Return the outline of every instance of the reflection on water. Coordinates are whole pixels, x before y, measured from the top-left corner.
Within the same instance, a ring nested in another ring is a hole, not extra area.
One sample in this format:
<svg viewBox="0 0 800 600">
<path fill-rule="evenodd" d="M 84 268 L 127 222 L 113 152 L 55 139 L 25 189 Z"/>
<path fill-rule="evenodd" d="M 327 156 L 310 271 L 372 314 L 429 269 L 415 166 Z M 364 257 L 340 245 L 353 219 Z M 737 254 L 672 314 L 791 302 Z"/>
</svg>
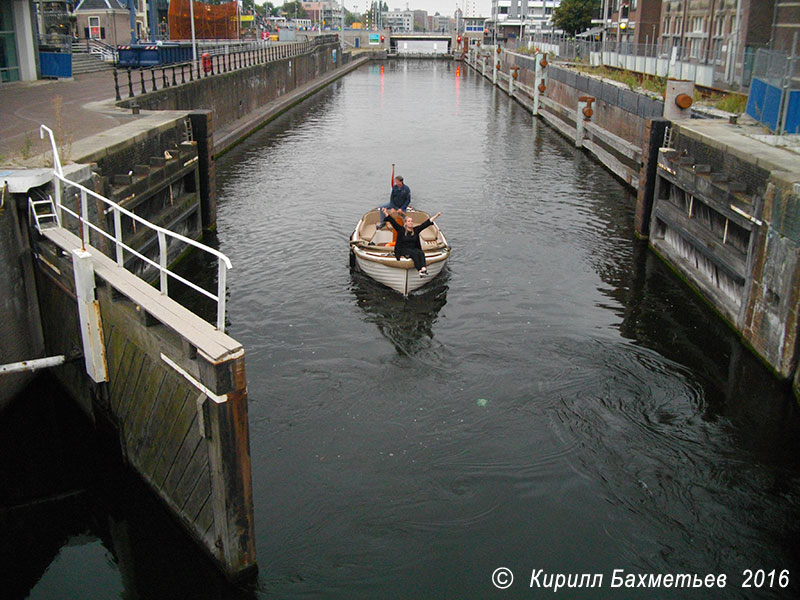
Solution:
<svg viewBox="0 0 800 600">
<path fill-rule="evenodd" d="M 434 337 L 434 327 L 440 311 L 447 301 L 448 279 L 447 267 L 429 283 L 405 298 L 400 294 L 378 283 L 357 269 L 352 268 L 352 288 L 358 307 L 365 312 L 365 320 L 375 324 L 382 335 L 392 343 L 400 355 L 411 355 L 430 347 L 430 342 Z"/>
</svg>

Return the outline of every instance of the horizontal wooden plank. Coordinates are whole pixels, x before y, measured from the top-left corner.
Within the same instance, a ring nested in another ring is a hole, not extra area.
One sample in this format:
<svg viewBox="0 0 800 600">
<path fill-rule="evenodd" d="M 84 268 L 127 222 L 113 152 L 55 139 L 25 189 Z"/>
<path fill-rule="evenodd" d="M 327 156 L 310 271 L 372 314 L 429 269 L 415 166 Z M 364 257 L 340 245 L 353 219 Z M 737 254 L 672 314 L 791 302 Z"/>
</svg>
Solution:
<svg viewBox="0 0 800 600">
<path fill-rule="evenodd" d="M 91 253 L 96 275 L 106 281 L 115 289 L 139 306 L 154 318 L 176 332 L 210 359 L 212 363 L 221 362 L 242 351 L 241 344 L 215 327 L 128 271 L 94 248 L 88 246 L 87 251 Z M 54 227 L 43 230 L 44 236 L 67 252 L 82 246 L 79 238 L 63 228 Z"/>
</svg>

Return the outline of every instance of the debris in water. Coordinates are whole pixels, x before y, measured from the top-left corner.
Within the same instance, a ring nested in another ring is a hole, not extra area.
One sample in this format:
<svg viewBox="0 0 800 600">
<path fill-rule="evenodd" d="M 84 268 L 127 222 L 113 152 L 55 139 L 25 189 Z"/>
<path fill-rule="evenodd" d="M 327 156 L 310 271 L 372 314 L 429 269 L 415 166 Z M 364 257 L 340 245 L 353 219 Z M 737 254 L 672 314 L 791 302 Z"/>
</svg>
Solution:
<svg viewBox="0 0 800 600">
<path fill-rule="evenodd" d="M 484 398 L 479 398 L 477 401 L 477 405 L 481 407 L 486 407 L 488 404 L 488 400 Z"/>
</svg>

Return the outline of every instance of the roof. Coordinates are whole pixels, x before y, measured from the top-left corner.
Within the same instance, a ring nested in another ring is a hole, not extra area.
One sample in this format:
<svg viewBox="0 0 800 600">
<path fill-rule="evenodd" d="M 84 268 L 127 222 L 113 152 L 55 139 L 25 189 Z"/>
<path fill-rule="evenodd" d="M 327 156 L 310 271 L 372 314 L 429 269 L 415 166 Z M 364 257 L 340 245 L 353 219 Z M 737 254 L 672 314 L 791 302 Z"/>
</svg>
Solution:
<svg viewBox="0 0 800 600">
<path fill-rule="evenodd" d="M 123 0 L 81 0 L 76 6 L 74 10 L 76 12 L 83 10 L 106 10 L 110 9 L 123 10 L 128 10 L 127 3 Z"/>
</svg>

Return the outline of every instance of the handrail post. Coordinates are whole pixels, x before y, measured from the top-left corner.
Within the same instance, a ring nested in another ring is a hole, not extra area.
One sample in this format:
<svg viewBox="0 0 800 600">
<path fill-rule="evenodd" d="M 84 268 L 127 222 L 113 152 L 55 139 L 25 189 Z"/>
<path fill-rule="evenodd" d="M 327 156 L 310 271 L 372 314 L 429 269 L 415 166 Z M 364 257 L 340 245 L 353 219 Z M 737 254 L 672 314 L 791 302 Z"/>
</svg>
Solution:
<svg viewBox="0 0 800 600">
<path fill-rule="evenodd" d="M 114 227 L 115 245 L 116 263 L 120 266 L 124 266 L 124 258 L 122 242 L 122 228 L 120 211 L 117 206 L 112 207 L 113 213 Z"/>
<path fill-rule="evenodd" d="M 161 230 L 157 231 L 159 250 L 159 261 L 160 283 L 160 290 L 163 295 L 167 295 L 168 291 L 167 260 L 167 246 L 165 233 Z"/>
<path fill-rule="evenodd" d="M 217 329 L 223 333 L 225 330 L 226 295 L 227 266 L 221 258 L 218 258 L 218 272 L 217 309 Z"/>
<path fill-rule="evenodd" d="M 89 223 L 88 214 L 88 199 L 85 190 L 81 190 L 80 194 L 81 210 L 81 222 L 82 220 L 81 234 L 82 242 L 84 247 L 90 244 L 90 232 L 88 224 Z"/>
</svg>

